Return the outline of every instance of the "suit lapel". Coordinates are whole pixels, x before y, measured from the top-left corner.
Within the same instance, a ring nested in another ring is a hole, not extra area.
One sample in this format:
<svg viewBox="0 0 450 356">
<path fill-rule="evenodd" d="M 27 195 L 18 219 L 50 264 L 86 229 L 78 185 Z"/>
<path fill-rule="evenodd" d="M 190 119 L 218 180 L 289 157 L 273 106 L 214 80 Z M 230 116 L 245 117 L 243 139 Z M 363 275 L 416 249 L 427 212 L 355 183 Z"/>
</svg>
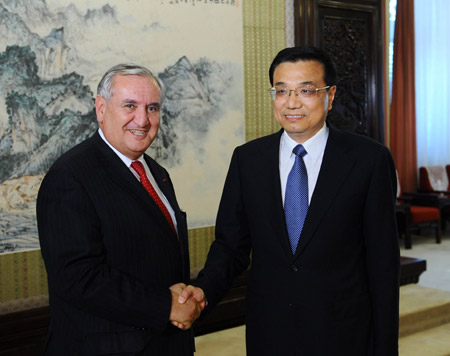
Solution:
<svg viewBox="0 0 450 356">
<path fill-rule="evenodd" d="M 181 212 L 176 199 L 170 178 L 165 170 L 154 161 L 153 159 L 146 155 L 143 155 L 151 171 L 157 185 L 167 199 L 175 214 L 179 232 L 182 225 L 178 225 L 183 221 L 181 221 L 180 211 Z M 158 207 L 158 210 L 163 218 L 164 222 L 173 234 L 172 229 L 162 213 Z"/>
<path fill-rule="evenodd" d="M 177 202 L 174 190 L 170 178 L 165 170 L 160 167 L 155 161 L 148 156 L 144 155 L 146 161 L 158 186 L 167 199 L 174 212 L 177 223 L 178 239 L 180 245 L 183 270 L 183 274 L 186 283 L 188 282 L 190 277 L 189 272 L 190 268 L 189 255 L 188 242 L 187 227 L 186 214 L 182 212 Z M 173 231 L 164 216 L 164 224 L 169 228 L 168 234 L 173 234 Z"/>
<path fill-rule="evenodd" d="M 331 126 L 328 139 L 325 150 L 323 159 L 318 178 L 314 191 L 297 250 L 295 254 L 294 259 L 301 255 L 314 235 L 315 232 L 321 223 L 324 217 L 346 179 L 354 163 L 353 155 L 348 154 L 350 148 L 347 145 L 338 130 Z"/>
<path fill-rule="evenodd" d="M 175 212 L 180 209 L 179 207 L 171 185 L 170 179 L 168 175 L 165 170 L 161 169 L 161 167 L 152 159 L 146 155 L 144 157 L 160 190 L 161 190 L 166 197 L 170 204 L 172 208 Z"/>
<path fill-rule="evenodd" d="M 132 190 L 134 194 L 139 195 L 141 194 L 139 192 L 141 187 L 139 183 L 130 171 L 121 160 L 110 148 L 102 139 L 98 133 L 92 138 L 95 140 L 95 144 L 98 150 L 98 156 L 99 168 L 104 169 L 107 173 L 110 179 L 121 187 L 124 187 L 125 189 Z"/>
<path fill-rule="evenodd" d="M 291 249 L 285 221 L 284 208 L 282 198 L 279 165 L 279 155 L 280 141 L 283 130 L 280 130 L 279 132 L 273 135 L 269 136 L 269 141 L 265 143 L 263 147 L 260 151 L 262 155 L 263 174 L 266 174 L 269 189 L 264 190 L 264 194 L 268 194 L 267 200 L 270 207 L 271 215 L 270 222 L 274 232 L 272 235 L 277 237 L 281 246 L 287 257 L 292 257 Z"/>
</svg>

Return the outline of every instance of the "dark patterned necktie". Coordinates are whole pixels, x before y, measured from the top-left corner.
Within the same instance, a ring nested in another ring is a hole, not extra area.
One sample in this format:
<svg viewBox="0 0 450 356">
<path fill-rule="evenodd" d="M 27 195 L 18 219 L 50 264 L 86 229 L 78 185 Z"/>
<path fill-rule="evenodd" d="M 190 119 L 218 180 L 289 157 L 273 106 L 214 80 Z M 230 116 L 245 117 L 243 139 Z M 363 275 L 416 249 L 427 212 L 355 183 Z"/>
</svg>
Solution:
<svg viewBox="0 0 450 356">
<path fill-rule="evenodd" d="M 285 201 L 284 205 L 286 224 L 291 245 L 291 250 L 294 255 L 301 235 L 301 234 L 308 209 L 308 180 L 306 168 L 303 158 L 307 153 L 303 146 L 299 144 L 293 149 L 293 153 L 296 155 L 294 164 L 288 176 L 285 194 Z"/>
<path fill-rule="evenodd" d="M 176 235 L 176 230 L 172 219 L 168 210 L 162 201 L 157 193 L 146 175 L 144 165 L 139 161 L 133 161 L 131 165 L 133 169 L 137 172 L 140 178 L 140 182 L 150 195 L 158 206 L 173 230 Z"/>
</svg>

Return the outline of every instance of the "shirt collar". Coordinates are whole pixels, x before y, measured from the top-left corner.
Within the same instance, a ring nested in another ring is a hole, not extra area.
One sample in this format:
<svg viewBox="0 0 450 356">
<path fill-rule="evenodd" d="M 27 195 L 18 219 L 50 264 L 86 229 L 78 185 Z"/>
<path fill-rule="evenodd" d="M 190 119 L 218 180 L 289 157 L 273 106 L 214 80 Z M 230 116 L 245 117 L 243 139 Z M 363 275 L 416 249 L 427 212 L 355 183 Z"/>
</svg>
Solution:
<svg viewBox="0 0 450 356">
<path fill-rule="evenodd" d="M 134 161 L 129 158 L 116 149 L 116 148 L 109 143 L 105 137 L 101 129 L 99 127 L 98 131 L 100 136 L 105 142 L 116 154 L 124 163 L 127 167 L 130 167 L 132 162 Z M 141 161 L 143 163 L 145 168 L 145 163 L 143 155 L 141 155 L 137 160 Z"/>
<path fill-rule="evenodd" d="M 324 126 L 312 137 L 303 143 L 302 145 L 305 149 L 307 153 L 313 161 L 319 158 L 324 152 L 329 133 L 329 129 L 324 122 Z M 294 153 L 292 153 L 293 148 L 299 144 L 294 140 L 284 131 L 281 137 L 281 154 L 289 156 Z"/>
</svg>

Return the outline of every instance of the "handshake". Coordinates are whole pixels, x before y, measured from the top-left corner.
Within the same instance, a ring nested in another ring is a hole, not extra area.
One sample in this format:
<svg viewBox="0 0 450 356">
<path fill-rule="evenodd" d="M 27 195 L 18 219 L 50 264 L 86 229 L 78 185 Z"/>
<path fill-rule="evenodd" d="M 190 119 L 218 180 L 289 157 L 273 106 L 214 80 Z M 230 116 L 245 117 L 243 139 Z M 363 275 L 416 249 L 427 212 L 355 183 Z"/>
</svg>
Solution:
<svg viewBox="0 0 450 356">
<path fill-rule="evenodd" d="M 187 286 L 183 283 L 178 283 L 173 285 L 169 288 L 172 295 L 172 305 L 169 319 L 172 324 L 177 327 L 184 330 L 189 329 L 197 318 L 200 316 L 201 312 L 206 306 L 206 300 L 205 295 L 202 289 L 191 285 Z"/>
</svg>

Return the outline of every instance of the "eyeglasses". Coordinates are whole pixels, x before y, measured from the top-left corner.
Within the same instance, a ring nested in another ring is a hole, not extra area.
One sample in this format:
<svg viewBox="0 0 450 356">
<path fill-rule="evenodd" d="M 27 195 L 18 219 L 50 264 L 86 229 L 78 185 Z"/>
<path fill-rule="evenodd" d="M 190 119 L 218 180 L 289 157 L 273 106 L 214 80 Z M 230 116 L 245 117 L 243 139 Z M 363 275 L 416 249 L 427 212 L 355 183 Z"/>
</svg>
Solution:
<svg viewBox="0 0 450 356">
<path fill-rule="evenodd" d="M 271 98 L 274 101 L 278 99 L 287 99 L 290 95 L 291 92 L 294 92 L 297 97 L 305 98 L 305 99 L 314 97 L 317 93 L 317 92 L 321 90 L 325 90 L 330 88 L 330 86 L 326 86 L 321 88 L 317 88 L 312 85 L 305 85 L 307 84 L 298 86 L 294 89 L 289 89 L 289 87 L 285 85 L 281 85 L 273 87 L 269 90 Z"/>
</svg>

